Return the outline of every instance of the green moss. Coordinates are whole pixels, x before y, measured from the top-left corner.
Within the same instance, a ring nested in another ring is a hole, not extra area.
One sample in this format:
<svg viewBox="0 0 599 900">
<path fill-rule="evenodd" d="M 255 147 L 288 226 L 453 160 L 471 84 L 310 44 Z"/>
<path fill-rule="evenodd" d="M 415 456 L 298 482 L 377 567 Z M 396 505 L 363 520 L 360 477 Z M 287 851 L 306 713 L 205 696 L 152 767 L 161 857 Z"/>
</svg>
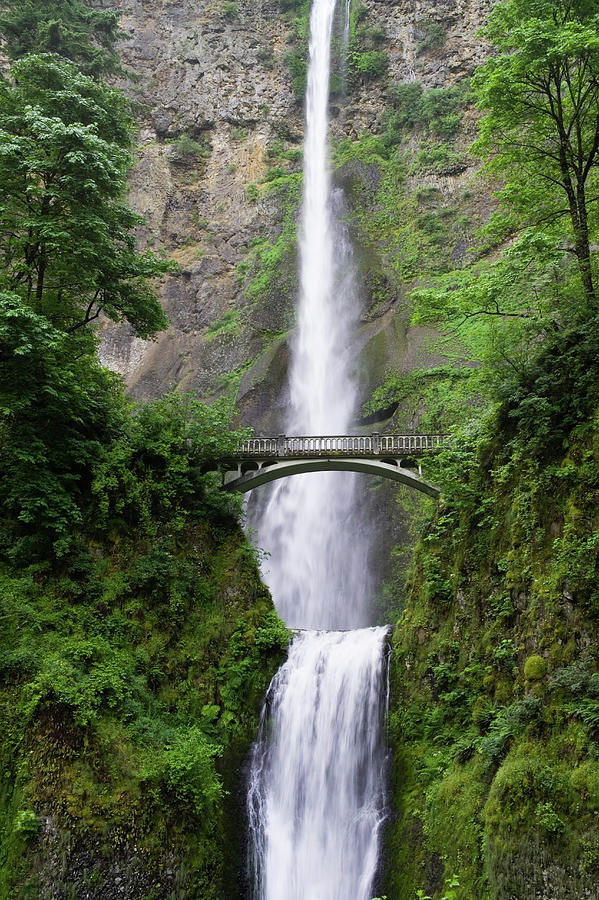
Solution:
<svg viewBox="0 0 599 900">
<path fill-rule="evenodd" d="M 290 298 L 296 292 L 296 221 L 301 192 L 302 177 L 300 173 L 287 173 L 282 169 L 271 170 L 273 176 L 265 186 L 265 190 L 277 197 L 280 203 L 281 215 L 282 220 L 277 238 L 273 241 L 266 239 L 258 239 L 254 241 L 241 267 L 238 265 L 238 275 L 245 281 L 244 294 L 250 303 L 263 302 L 268 298 L 280 304 L 282 299 Z"/>
<path fill-rule="evenodd" d="M 144 878 L 159 880 L 166 845 L 174 874 L 171 887 L 181 897 L 200 896 L 216 900 L 224 895 L 225 842 L 230 842 L 226 791 L 240 790 L 233 767 L 255 736 L 259 704 L 289 638 L 257 573 L 253 550 L 232 521 L 204 518 L 182 532 L 167 526 L 155 542 L 125 533 L 95 544 L 84 569 L 58 573 L 42 568 L 0 573 L 4 610 L 0 715 L 3 737 L 0 821 L 2 825 L 0 897 L 26 898 L 38 878 L 47 878 L 52 853 L 62 854 L 65 882 L 72 878 L 75 893 L 83 891 L 77 860 L 87 853 L 97 880 L 110 873 L 113 855 L 126 867 L 137 858 Z M 36 836 L 51 815 L 52 833 L 39 845 Z M 16 634 L 9 624 L 21 622 Z"/>
<path fill-rule="evenodd" d="M 576 552 L 560 557 L 554 547 L 563 545 L 554 523 L 558 522 L 569 547 L 599 527 L 596 497 L 599 466 L 595 424 L 570 442 L 566 459 L 548 462 L 517 454 L 502 467 L 487 446 L 482 467 L 475 436 L 430 463 L 433 476 L 446 485 L 443 502 L 420 542 L 408 581 L 406 605 L 395 632 L 391 679 L 390 742 L 399 764 L 394 769 L 394 787 L 398 817 L 388 832 L 388 895 L 407 900 L 423 885 L 430 896 L 441 896 L 444 873 L 459 872 L 462 896 L 479 900 L 496 900 L 547 893 L 556 900 L 575 900 L 599 877 L 599 856 L 592 848 L 596 847 L 599 770 L 595 743 L 599 732 L 599 674 L 597 670 L 596 614 L 588 599 L 594 591 L 590 574 L 576 579 L 579 564 L 587 574 L 595 570 L 595 550 L 588 544 L 584 564 Z M 586 459 L 584 467 L 569 468 L 567 458 Z M 544 650 L 549 649 L 549 674 Z M 556 479 L 556 470 L 568 474 Z M 581 503 L 587 519 L 580 518 Z"/>
<path fill-rule="evenodd" d="M 538 681 L 545 677 L 547 670 L 547 665 L 544 659 L 538 655 L 534 654 L 528 657 L 524 665 L 524 675 L 527 681 Z"/>
<path fill-rule="evenodd" d="M 240 310 L 236 308 L 225 313 L 222 319 L 212 322 L 208 327 L 204 333 L 204 340 L 208 342 L 218 337 L 225 337 L 233 339 L 238 335 L 241 329 L 240 314 Z"/>
</svg>

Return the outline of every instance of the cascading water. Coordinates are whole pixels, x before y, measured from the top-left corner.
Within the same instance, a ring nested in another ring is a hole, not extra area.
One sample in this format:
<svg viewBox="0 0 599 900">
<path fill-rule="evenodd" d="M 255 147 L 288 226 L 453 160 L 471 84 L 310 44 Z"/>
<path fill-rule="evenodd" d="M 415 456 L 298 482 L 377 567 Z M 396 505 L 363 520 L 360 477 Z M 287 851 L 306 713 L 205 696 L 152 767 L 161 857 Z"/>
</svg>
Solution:
<svg viewBox="0 0 599 900">
<path fill-rule="evenodd" d="M 272 682 L 262 717 L 259 738 L 253 749 L 249 803 L 250 832 L 254 839 L 251 876 L 256 896 L 264 900 L 369 900 L 378 858 L 379 831 L 383 820 L 384 793 L 382 727 L 386 696 L 383 690 L 383 650 L 386 634 L 384 627 L 346 632 L 303 632 L 295 638 L 287 661 Z"/>
<path fill-rule="evenodd" d="M 351 248 L 346 229 L 339 224 L 343 201 L 341 190 L 332 190 L 328 146 L 328 95 L 331 36 L 336 0 L 313 0 L 306 103 L 306 131 L 304 151 L 304 188 L 300 243 L 300 291 L 297 332 L 290 373 L 290 410 L 287 426 L 288 434 L 347 434 L 356 406 L 356 386 L 352 371 L 353 359 L 350 349 L 359 314 Z M 337 473 L 318 473 L 280 482 L 275 486 L 258 528 L 259 542 L 272 556 L 264 574 L 281 615 L 290 627 L 351 629 L 369 624 L 367 541 L 357 538 L 356 491 L 357 476 Z"/>
<path fill-rule="evenodd" d="M 385 709 L 384 672 L 385 628 L 365 628 L 370 622 L 367 542 L 356 526 L 356 477 L 345 473 L 319 473 L 283 480 L 274 487 L 258 528 L 260 542 L 271 554 L 266 577 L 278 610 L 290 627 L 308 629 L 295 635 L 287 661 L 272 681 L 263 712 L 259 737 L 253 751 L 248 798 L 250 837 L 250 876 L 253 900 L 370 900 L 377 864 L 380 827 L 383 819 L 384 751 L 382 723 Z M 336 0 L 312 0 L 304 156 L 304 191 L 300 240 L 301 280 L 297 333 L 290 372 L 290 412 L 286 430 L 291 434 L 347 434 L 357 402 L 350 350 L 359 312 L 350 242 L 340 222 L 343 200 L 341 192 L 332 189 L 328 145 L 328 111 L 331 40 Z"/>
</svg>

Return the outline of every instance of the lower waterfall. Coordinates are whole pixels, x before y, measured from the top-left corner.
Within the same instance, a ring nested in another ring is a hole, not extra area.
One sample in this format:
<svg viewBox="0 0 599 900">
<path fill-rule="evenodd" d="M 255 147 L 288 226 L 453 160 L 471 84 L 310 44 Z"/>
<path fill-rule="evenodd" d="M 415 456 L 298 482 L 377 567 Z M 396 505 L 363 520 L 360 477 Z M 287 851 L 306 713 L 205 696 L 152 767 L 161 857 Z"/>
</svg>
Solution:
<svg viewBox="0 0 599 900">
<path fill-rule="evenodd" d="M 386 703 L 384 684 L 384 647 L 387 629 L 378 627 L 347 632 L 300 632 L 293 641 L 288 659 L 272 681 L 262 716 L 259 738 L 254 747 L 248 801 L 250 833 L 250 864 L 253 895 L 261 900 L 369 900 L 378 860 L 379 831 L 383 820 L 385 752 L 382 727 Z"/>
</svg>

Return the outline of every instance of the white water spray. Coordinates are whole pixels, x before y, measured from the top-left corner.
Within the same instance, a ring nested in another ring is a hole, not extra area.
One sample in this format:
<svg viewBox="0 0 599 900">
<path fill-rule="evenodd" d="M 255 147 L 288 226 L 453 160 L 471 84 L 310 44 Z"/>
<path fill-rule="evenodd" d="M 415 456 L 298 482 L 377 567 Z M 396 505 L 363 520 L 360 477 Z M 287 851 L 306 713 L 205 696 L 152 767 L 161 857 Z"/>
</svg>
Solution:
<svg viewBox="0 0 599 900">
<path fill-rule="evenodd" d="M 383 817 L 384 770 L 383 719 L 386 704 L 383 665 L 386 628 L 370 628 L 368 560 L 368 544 L 356 521 L 356 476 L 345 473 L 320 473 L 287 478 L 274 486 L 259 527 L 260 544 L 271 554 L 265 575 L 278 610 L 290 627 L 314 629 L 295 636 L 287 661 L 271 684 L 252 761 L 248 799 L 251 897 L 255 900 L 370 900 L 377 867 L 380 828 Z M 356 387 L 352 372 L 351 347 L 359 310 L 350 242 L 341 223 L 343 193 L 332 189 L 328 145 L 328 111 L 331 38 L 336 0 L 312 0 L 304 157 L 304 190 L 300 239 L 301 281 L 297 331 L 290 372 L 289 434 L 347 434 L 356 408 Z"/>
</svg>

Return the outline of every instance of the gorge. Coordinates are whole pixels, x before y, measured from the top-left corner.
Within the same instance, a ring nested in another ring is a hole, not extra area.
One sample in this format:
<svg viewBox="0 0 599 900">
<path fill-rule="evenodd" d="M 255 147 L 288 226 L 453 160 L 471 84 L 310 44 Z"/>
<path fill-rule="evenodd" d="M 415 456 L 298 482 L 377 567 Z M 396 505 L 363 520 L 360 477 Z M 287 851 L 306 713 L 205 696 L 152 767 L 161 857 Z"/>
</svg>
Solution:
<svg viewBox="0 0 599 900">
<path fill-rule="evenodd" d="M 599 99 L 599 5 L 551 0 L 433 0 L 263 1 L 13 0 L 0 3 L 3 73 L 0 101 L 0 900 L 370 900 L 374 895 L 393 900 L 578 900 L 599 898 L 599 593 L 599 323 L 596 298 Z M 364 471 L 298 474 L 255 489 L 246 508 L 208 469 L 232 459 L 252 426 L 256 435 L 452 436 L 418 460 L 431 496 Z"/>
</svg>

